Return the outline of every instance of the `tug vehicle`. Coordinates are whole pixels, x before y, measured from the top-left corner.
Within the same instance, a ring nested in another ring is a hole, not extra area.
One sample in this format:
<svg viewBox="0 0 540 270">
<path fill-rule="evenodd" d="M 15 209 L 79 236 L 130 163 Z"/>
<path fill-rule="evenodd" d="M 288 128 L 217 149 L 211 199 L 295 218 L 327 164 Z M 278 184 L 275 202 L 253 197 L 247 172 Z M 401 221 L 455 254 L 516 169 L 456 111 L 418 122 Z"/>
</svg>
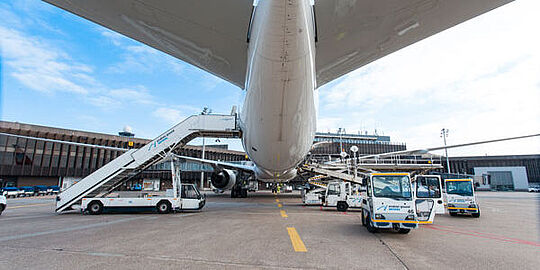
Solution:
<svg viewBox="0 0 540 270">
<path fill-rule="evenodd" d="M 476 218 L 480 217 L 480 209 L 475 194 L 473 180 L 471 179 L 446 179 L 445 181 L 447 208 L 448 211 L 451 216 L 456 216 L 459 214 L 470 214 Z"/>
<path fill-rule="evenodd" d="M 367 230 L 372 233 L 376 232 L 380 229 L 393 229 L 403 234 L 407 234 L 413 229 L 418 228 L 418 224 L 427 224 L 432 223 L 435 215 L 434 206 L 433 202 L 430 203 L 424 199 L 417 200 L 411 187 L 412 185 L 409 173 L 393 173 L 373 173 L 369 174 L 366 180 L 367 187 L 366 197 L 362 201 L 362 225 L 366 226 Z"/>
</svg>

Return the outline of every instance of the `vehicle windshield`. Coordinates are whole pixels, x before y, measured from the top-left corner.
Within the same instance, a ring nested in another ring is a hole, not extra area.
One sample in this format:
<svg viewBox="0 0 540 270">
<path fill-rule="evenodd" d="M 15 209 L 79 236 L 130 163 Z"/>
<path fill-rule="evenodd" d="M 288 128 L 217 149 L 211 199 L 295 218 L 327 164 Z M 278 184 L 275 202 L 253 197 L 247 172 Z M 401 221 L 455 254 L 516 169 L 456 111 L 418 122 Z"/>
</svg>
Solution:
<svg viewBox="0 0 540 270">
<path fill-rule="evenodd" d="M 405 175 L 401 176 L 372 176 L 373 189 L 374 197 L 401 198 L 407 199 L 411 198 L 411 190 L 409 176 Z"/>
<path fill-rule="evenodd" d="M 454 194 L 464 196 L 473 196 L 473 191 L 472 182 L 470 181 L 446 181 L 446 186 L 447 194 Z"/>
</svg>

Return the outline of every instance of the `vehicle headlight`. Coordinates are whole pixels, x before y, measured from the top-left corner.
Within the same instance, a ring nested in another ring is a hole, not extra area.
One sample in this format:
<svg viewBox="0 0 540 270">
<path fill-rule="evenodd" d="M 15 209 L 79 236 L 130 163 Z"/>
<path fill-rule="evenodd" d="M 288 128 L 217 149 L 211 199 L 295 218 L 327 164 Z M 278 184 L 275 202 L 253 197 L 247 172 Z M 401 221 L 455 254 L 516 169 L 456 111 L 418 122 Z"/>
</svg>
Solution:
<svg viewBox="0 0 540 270">
<path fill-rule="evenodd" d="M 413 215 L 409 215 L 407 216 L 406 216 L 405 220 L 414 220 L 415 218 L 415 216 Z"/>
<path fill-rule="evenodd" d="M 385 216 L 381 214 L 375 214 L 375 219 L 385 219 Z"/>
<path fill-rule="evenodd" d="M 455 205 L 453 204 L 448 204 L 448 207 L 455 207 Z"/>
</svg>

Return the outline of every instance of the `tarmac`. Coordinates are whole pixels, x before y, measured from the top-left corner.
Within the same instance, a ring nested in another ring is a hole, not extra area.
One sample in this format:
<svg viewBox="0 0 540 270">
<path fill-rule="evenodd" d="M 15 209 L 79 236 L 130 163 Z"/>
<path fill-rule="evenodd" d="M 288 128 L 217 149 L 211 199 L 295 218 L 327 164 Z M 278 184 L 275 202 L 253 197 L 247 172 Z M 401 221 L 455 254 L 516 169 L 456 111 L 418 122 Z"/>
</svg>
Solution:
<svg viewBox="0 0 540 270">
<path fill-rule="evenodd" d="M 61 214 L 54 213 L 54 200 L 53 196 L 8 199 L 8 207 L 0 217 L 0 269 L 236 269 L 538 269 L 540 262 L 540 194 L 517 192 L 478 192 L 482 217 L 438 215 L 433 225 L 424 225 L 406 235 L 388 231 L 371 234 L 360 224 L 360 211 L 354 210 L 344 213 L 316 206 L 302 206 L 300 195 L 296 193 L 274 195 L 265 191 L 249 194 L 249 198 L 231 199 L 228 194 L 208 194 L 206 207 L 199 211 L 161 215 L 154 213 L 118 213 L 93 216 L 74 211 Z"/>
</svg>

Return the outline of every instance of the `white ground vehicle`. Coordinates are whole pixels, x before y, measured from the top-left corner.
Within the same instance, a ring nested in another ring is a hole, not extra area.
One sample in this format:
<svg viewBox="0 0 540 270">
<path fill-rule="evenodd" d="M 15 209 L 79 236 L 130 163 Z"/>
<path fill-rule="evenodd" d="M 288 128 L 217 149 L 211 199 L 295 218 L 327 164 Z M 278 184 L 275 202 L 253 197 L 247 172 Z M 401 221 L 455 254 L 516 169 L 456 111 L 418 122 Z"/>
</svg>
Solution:
<svg viewBox="0 0 540 270">
<path fill-rule="evenodd" d="M 433 205 L 424 199 L 416 200 L 411 188 L 411 180 L 408 173 L 372 173 L 367 180 L 367 195 L 362 204 L 362 225 L 366 226 L 369 232 L 376 232 L 378 228 L 385 228 L 394 229 L 403 234 L 409 233 L 411 229 L 417 228 L 419 223 L 432 223 L 435 213 Z"/>
<path fill-rule="evenodd" d="M 6 187 L 8 188 L 4 188 L 4 194 L 2 194 L 8 198 L 11 197 L 15 198 L 20 196 L 21 195 L 21 191 L 17 188 L 13 187 Z M 22 192 L 24 192 L 23 190 Z"/>
<path fill-rule="evenodd" d="M 480 215 L 480 209 L 475 196 L 473 180 L 471 179 L 446 179 L 445 182 L 447 207 L 448 211 L 451 216 L 455 216 L 459 213 L 463 214 L 470 213 L 474 217 L 478 218 Z"/>
<path fill-rule="evenodd" d="M 119 196 L 115 198 L 105 197 L 83 198 L 81 204 L 81 212 L 97 215 L 102 213 L 104 209 L 116 210 L 129 208 L 136 209 L 154 209 L 161 214 L 166 214 L 172 211 L 189 210 L 198 210 L 204 207 L 206 200 L 205 196 L 201 194 L 195 185 L 191 184 L 181 184 L 180 177 L 180 171 L 179 166 L 175 166 L 174 158 L 172 156 L 170 162 L 172 177 L 172 183 L 173 189 L 167 191 L 165 196 L 152 196 L 141 191 L 140 197 L 130 197 L 124 198 Z"/>
<path fill-rule="evenodd" d="M 0 215 L 1 215 L 3 211 L 6 207 L 7 205 L 7 201 L 5 196 L 1 195 L 0 196 Z"/>
<path fill-rule="evenodd" d="M 339 181 L 329 182 L 326 191 L 324 203 L 324 206 L 331 207 L 337 207 L 337 210 L 345 212 L 349 208 L 361 208 L 362 204 L 362 197 L 359 191 L 359 184 L 352 184 L 349 182 Z"/>
<path fill-rule="evenodd" d="M 302 194 L 303 192 L 302 201 L 303 199 L 303 204 L 308 205 L 322 205 L 324 197 L 326 192 L 326 188 L 318 188 L 305 192 L 304 193 L 305 189 L 303 189 Z"/>
<path fill-rule="evenodd" d="M 419 204 L 421 199 L 427 200 L 429 204 L 434 203 L 435 214 L 444 214 L 445 212 L 443 195 L 441 177 L 437 175 L 419 175 L 414 178 L 413 187 L 417 201 Z"/>
<path fill-rule="evenodd" d="M 101 214 L 104 209 L 125 209 L 129 208 L 146 209 L 156 209 L 158 213 L 163 214 L 170 213 L 171 211 L 188 210 L 198 210 L 205 206 L 205 199 L 204 195 L 201 195 L 196 186 L 192 184 L 181 184 L 181 195 L 168 197 L 164 196 L 151 196 L 135 198 L 111 198 L 107 197 L 103 198 L 83 198 L 81 206 L 81 211 L 91 214 Z"/>
</svg>

